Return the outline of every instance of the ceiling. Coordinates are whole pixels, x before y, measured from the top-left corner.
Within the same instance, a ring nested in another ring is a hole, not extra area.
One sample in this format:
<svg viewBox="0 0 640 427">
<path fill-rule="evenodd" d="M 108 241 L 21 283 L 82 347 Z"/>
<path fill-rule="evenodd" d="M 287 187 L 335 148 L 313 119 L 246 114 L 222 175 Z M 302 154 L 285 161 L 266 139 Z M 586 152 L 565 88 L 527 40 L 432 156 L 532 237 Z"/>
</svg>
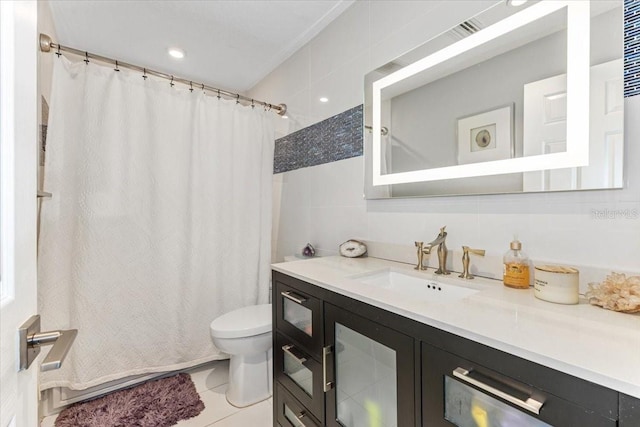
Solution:
<svg viewBox="0 0 640 427">
<path fill-rule="evenodd" d="M 79 1 L 49 0 L 58 40 L 53 42 L 86 51 L 232 91 L 243 92 L 251 88 L 348 8 L 354 0 L 255 0 L 165 1 L 155 0 L 105 1 L 89 0 Z M 187 53 L 182 60 L 171 59 L 167 53 L 168 47 L 178 47 Z"/>
</svg>

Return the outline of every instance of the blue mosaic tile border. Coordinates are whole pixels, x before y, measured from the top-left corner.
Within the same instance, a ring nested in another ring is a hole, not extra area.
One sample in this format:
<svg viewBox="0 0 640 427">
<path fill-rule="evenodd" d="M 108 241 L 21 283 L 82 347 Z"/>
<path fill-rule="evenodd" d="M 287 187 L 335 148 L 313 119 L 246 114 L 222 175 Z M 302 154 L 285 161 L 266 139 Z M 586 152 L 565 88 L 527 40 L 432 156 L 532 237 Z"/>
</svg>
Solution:
<svg viewBox="0 0 640 427">
<path fill-rule="evenodd" d="M 640 0 L 625 0 L 624 5 L 624 96 L 628 97 L 640 94 Z"/>
<path fill-rule="evenodd" d="M 306 167 L 313 166 L 363 155 L 363 104 L 353 108 L 288 135 L 275 141 L 274 164 L 274 173 L 280 173 Z"/>
</svg>

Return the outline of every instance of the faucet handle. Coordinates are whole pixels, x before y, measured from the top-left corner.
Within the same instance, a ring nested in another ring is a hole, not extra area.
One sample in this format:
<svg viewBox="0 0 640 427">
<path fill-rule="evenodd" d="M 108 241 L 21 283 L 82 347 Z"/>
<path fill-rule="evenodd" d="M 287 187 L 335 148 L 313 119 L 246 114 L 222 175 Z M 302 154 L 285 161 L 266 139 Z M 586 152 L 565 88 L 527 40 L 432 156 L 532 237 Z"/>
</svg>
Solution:
<svg viewBox="0 0 640 427">
<path fill-rule="evenodd" d="M 473 249 L 467 246 L 462 246 L 463 250 L 463 253 L 467 252 L 472 253 L 479 256 L 484 256 L 486 251 L 483 249 Z"/>
<path fill-rule="evenodd" d="M 424 270 L 427 268 L 423 266 L 423 261 L 424 255 L 423 248 L 424 242 L 420 241 L 414 241 L 415 245 L 417 249 L 417 263 L 415 267 L 416 270 Z"/>
<path fill-rule="evenodd" d="M 471 253 L 480 256 L 485 256 L 485 249 L 473 249 L 467 246 L 462 246 L 463 252 L 462 260 L 463 268 L 463 272 L 458 276 L 461 278 L 468 279 L 472 279 L 475 277 L 469 272 L 470 262 L 470 257 L 469 253 Z"/>
</svg>

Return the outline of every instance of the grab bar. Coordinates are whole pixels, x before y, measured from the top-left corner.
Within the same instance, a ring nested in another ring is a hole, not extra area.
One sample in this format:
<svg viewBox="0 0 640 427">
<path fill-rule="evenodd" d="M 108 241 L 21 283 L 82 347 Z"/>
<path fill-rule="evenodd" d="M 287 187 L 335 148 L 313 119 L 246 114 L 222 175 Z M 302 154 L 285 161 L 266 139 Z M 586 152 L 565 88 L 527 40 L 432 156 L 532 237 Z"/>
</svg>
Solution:
<svg viewBox="0 0 640 427">
<path fill-rule="evenodd" d="M 41 346 L 54 344 L 53 346 L 41 364 L 41 371 L 47 371 L 60 368 L 77 335 L 77 329 L 49 331 L 45 332 L 40 332 L 40 315 L 35 315 L 30 318 L 19 328 L 20 354 L 20 370 L 28 369 L 31 364 L 39 354 Z"/>
</svg>

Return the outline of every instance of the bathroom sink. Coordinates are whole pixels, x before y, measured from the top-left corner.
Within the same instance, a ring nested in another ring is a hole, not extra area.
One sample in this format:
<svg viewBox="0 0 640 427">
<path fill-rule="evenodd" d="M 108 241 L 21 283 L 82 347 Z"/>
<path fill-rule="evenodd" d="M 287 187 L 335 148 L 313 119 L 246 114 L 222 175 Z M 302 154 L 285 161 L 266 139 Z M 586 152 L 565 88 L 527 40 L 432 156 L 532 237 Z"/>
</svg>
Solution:
<svg viewBox="0 0 640 427">
<path fill-rule="evenodd" d="M 390 290 L 398 294 L 430 302 L 443 303 L 456 301 L 470 296 L 476 294 L 479 290 L 463 287 L 424 277 L 419 277 L 420 273 L 413 275 L 391 269 L 386 269 L 369 273 L 352 276 L 351 279 L 377 288 Z"/>
</svg>

